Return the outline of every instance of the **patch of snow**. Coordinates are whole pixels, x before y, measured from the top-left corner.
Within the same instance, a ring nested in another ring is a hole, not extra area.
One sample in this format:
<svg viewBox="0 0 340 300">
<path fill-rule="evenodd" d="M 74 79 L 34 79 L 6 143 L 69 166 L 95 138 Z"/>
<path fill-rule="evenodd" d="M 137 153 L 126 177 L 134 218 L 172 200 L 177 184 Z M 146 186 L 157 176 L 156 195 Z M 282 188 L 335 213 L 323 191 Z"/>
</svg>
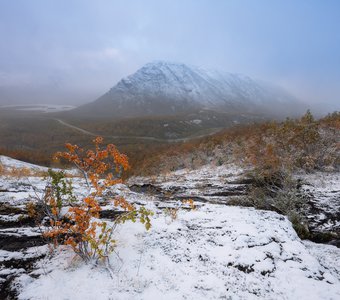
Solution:
<svg viewBox="0 0 340 300">
<path fill-rule="evenodd" d="M 47 244 L 43 246 L 35 247 L 31 247 L 21 252 L 15 251 L 10 251 L 0 250 L 0 262 L 2 262 L 14 259 L 16 260 L 20 259 L 24 260 L 40 256 L 47 253 L 48 248 Z M 5 272 L 5 270 L 2 271 Z"/>
<path fill-rule="evenodd" d="M 303 241 L 303 242 L 307 249 L 310 254 L 315 257 L 324 268 L 328 270 L 332 273 L 332 275 L 336 276 L 339 281 L 340 279 L 340 249 L 336 247 L 331 245 L 319 244 L 308 241 Z"/>
<path fill-rule="evenodd" d="M 18 236 L 16 237 L 25 236 L 40 236 L 41 234 L 41 229 L 43 228 L 33 227 L 13 227 L 9 228 L 1 229 L 1 234 L 9 236 Z"/>
<path fill-rule="evenodd" d="M 193 124 L 198 125 L 202 123 L 202 120 L 198 119 L 195 119 L 187 122 Z"/>
</svg>

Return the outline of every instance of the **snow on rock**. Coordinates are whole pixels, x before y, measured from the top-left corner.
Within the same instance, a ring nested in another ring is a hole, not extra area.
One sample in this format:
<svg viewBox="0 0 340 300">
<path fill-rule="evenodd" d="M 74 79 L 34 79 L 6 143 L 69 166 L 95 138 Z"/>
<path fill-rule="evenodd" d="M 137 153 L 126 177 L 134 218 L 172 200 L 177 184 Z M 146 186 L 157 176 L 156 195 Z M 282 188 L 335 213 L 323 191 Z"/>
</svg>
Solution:
<svg viewBox="0 0 340 300">
<path fill-rule="evenodd" d="M 308 215 L 312 226 L 321 231 L 336 231 L 340 232 L 340 172 L 332 172 L 328 173 L 324 172 L 315 172 L 317 173 L 300 176 L 304 183 L 302 187 L 303 191 L 309 195 L 310 201 L 312 208 Z"/>
<path fill-rule="evenodd" d="M 43 245 L 45 246 L 32 247 L 28 248 L 28 249 L 21 252 L 17 251 L 10 251 L 0 250 L 0 263 L 6 261 L 13 259 L 23 259 L 23 260 L 31 258 L 38 257 L 46 253 L 48 249 L 48 245 Z"/>
<path fill-rule="evenodd" d="M 311 255 L 317 258 L 321 265 L 332 272 L 339 280 L 340 278 L 340 249 L 332 245 L 317 244 L 309 241 L 305 241 L 303 242 L 306 247 Z"/>
<path fill-rule="evenodd" d="M 23 168 L 35 171 L 38 171 L 47 172 L 48 168 L 39 166 L 25 162 L 11 158 L 6 156 L 0 155 L 0 163 L 6 168 L 23 169 Z"/>
<path fill-rule="evenodd" d="M 183 169 L 173 172 L 157 176 L 158 177 L 135 177 L 131 178 L 128 182 L 129 185 L 138 184 L 153 184 L 160 187 L 164 189 L 168 189 L 172 187 L 192 188 L 199 187 L 203 185 L 219 185 L 221 186 L 225 184 L 232 183 L 241 179 L 244 174 L 244 170 L 237 166 L 232 164 L 227 165 L 217 166 L 211 165 L 207 165 L 194 170 L 187 169 Z"/>
<path fill-rule="evenodd" d="M 219 166 L 207 165 L 195 170 L 184 169 L 155 177 L 148 178 L 142 177 L 135 177 L 130 179 L 128 183 L 131 189 L 140 190 L 146 190 L 146 192 L 154 191 L 156 193 L 161 194 L 167 198 L 170 194 L 172 199 L 192 198 L 196 200 L 213 203 L 226 203 L 232 198 L 241 197 L 245 195 L 247 186 L 243 181 L 244 171 L 238 167 L 232 164 Z"/>
<path fill-rule="evenodd" d="M 25 170 L 30 171 L 33 173 L 45 173 L 47 172 L 49 168 L 47 167 L 40 166 L 15 159 L 6 156 L 0 155 L 0 163 L 5 170 Z M 79 175 L 78 170 L 74 169 L 63 170 L 61 169 L 53 168 L 54 171 L 63 171 L 67 174 L 72 176 L 76 176 Z"/>
<path fill-rule="evenodd" d="M 213 203 L 228 203 L 229 200 L 246 196 L 250 182 L 245 175 L 247 170 L 243 169 L 236 165 L 232 164 L 217 166 L 211 165 L 207 165 L 194 170 L 184 169 L 150 178 L 136 177 L 129 180 L 129 184 L 131 188 L 135 188 L 148 186 L 160 193 L 170 192 L 172 198 L 181 197 L 191 197 L 197 200 L 201 199 Z M 301 192 L 307 200 L 306 213 L 310 227 L 313 231 L 322 232 L 334 232 L 340 234 L 340 172 L 317 172 L 306 174 L 295 174 L 295 178 L 302 181 Z"/>
<path fill-rule="evenodd" d="M 41 193 L 46 185 L 46 181 L 41 178 L 31 177 L 24 177 L 20 178 L 12 177 L 0 177 L 0 188 L 3 192 L 0 195 L 0 204 L 12 205 L 16 206 L 23 205 L 32 200 L 35 195 L 37 191 Z"/>
<path fill-rule="evenodd" d="M 42 274 L 37 280 L 24 274 L 16 280 L 20 292 L 19 299 L 159 299 L 235 299 L 340 299 L 340 287 L 339 274 L 326 263 L 320 264 L 319 255 L 313 256 L 309 246 L 305 246 L 297 236 L 288 220 L 273 212 L 258 211 L 253 209 L 206 204 L 198 210 L 180 212 L 177 220 L 169 224 L 162 213 L 158 210 L 153 219 L 153 226 L 149 232 L 145 231 L 140 224 L 128 223 L 118 229 L 116 236 L 118 243 L 116 253 L 111 255 L 110 260 L 113 273 L 113 279 L 105 268 L 96 268 L 76 262 L 69 251 L 63 251 L 50 262 L 44 262 L 44 271 L 48 270 L 47 274 Z"/>
</svg>

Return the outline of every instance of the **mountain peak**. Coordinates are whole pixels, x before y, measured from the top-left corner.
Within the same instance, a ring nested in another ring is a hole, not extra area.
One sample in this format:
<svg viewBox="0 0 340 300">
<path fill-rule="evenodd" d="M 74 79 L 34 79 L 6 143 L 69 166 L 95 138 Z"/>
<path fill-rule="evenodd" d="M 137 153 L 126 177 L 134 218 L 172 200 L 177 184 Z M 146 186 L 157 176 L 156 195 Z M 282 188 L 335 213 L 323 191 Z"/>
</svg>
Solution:
<svg viewBox="0 0 340 300">
<path fill-rule="evenodd" d="M 175 66 L 181 65 L 185 66 L 186 64 L 179 62 L 164 60 L 154 60 L 152 61 L 147 63 L 142 67 L 149 67 L 156 66 L 154 67 L 168 66 L 177 65 Z"/>
<path fill-rule="evenodd" d="M 133 74 L 122 79 L 118 84 L 92 104 L 85 105 L 79 109 L 88 107 L 90 112 L 94 112 L 91 107 L 95 107 L 98 113 L 105 114 L 111 113 L 113 117 L 124 117 L 154 115 L 171 115 L 191 111 L 189 110 L 206 108 L 220 111 L 237 112 L 252 112 L 264 110 L 269 106 L 274 106 L 278 103 L 290 103 L 296 101 L 293 97 L 274 88 L 266 86 L 246 76 L 192 66 L 182 63 L 157 60 L 146 64 Z"/>
</svg>

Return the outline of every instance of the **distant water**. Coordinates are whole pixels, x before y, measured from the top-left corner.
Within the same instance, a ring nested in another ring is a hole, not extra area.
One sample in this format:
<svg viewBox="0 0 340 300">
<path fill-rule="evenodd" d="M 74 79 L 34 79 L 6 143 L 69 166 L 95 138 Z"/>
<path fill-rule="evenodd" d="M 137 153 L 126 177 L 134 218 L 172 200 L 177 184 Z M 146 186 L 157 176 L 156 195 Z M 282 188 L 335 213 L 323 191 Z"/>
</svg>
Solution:
<svg viewBox="0 0 340 300">
<path fill-rule="evenodd" d="M 52 112 L 56 112 L 67 111 L 75 108 L 75 106 L 67 105 L 44 104 L 26 104 L 24 105 L 6 105 L 0 106 L 0 110 L 2 108 L 6 108 L 15 110 L 26 111 L 33 111 L 49 113 Z"/>
</svg>

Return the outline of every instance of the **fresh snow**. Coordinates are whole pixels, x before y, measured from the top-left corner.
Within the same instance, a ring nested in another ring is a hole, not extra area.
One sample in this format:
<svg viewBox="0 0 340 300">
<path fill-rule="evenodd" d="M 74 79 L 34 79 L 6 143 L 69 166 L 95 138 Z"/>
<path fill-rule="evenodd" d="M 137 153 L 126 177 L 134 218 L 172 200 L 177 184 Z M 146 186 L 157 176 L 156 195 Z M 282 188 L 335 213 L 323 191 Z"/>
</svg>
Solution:
<svg viewBox="0 0 340 300">
<path fill-rule="evenodd" d="M 47 172 L 49 168 L 48 167 L 40 166 L 26 162 L 11 158 L 6 156 L 0 155 L 0 163 L 4 168 L 8 170 L 25 169 L 30 171 L 34 173 L 35 172 Z M 65 173 L 72 176 L 76 176 L 79 175 L 78 170 L 74 169 L 63 170 L 61 169 L 54 168 L 55 171 L 65 171 Z"/>
<path fill-rule="evenodd" d="M 246 76 L 222 71 L 201 68 L 195 66 L 178 63 L 162 61 L 156 61 L 147 64 L 140 69 L 135 73 L 120 81 L 115 87 L 111 89 L 110 94 L 115 91 L 126 92 L 131 95 L 139 96 L 141 95 L 170 97 L 175 101 L 186 99 L 200 103 L 208 107 L 220 106 L 229 103 L 242 103 L 262 104 L 270 100 L 280 101 L 285 98 L 290 100 L 294 99 L 288 95 L 268 87 Z"/>
<path fill-rule="evenodd" d="M 8 275 L 17 277 L 12 285 L 19 293 L 19 299 L 158 299 L 245 299 L 340 299 L 340 249 L 329 245 L 317 244 L 299 239 L 288 220 L 277 213 L 210 203 L 219 196 L 205 196 L 208 201 L 195 202 L 197 209 L 191 210 L 183 209 L 179 211 L 177 219 L 173 221 L 165 213 L 164 207 L 177 207 L 176 196 L 198 196 L 203 193 L 209 195 L 217 189 L 226 190 L 239 183 L 245 171 L 233 165 L 219 167 L 206 166 L 196 170 L 181 170 L 167 174 L 149 178 L 131 178 L 127 184 L 116 185 L 111 191 L 111 196 L 122 195 L 138 206 L 143 205 L 155 212 L 152 218 L 152 227 L 148 233 L 140 223 L 127 223 L 118 227 L 115 236 L 118 244 L 115 252 L 110 257 L 110 271 L 104 266 L 95 267 L 90 265 L 84 265 L 66 246 L 58 249 L 52 259 L 48 256 L 37 261 L 34 270 L 28 272 L 21 268 L 6 268 L 4 264 L 0 269 L 0 285 Z M 41 195 L 46 183 L 42 178 L 34 177 L 13 178 L 2 176 L 0 180 L 1 189 L 7 191 L 0 194 L 0 204 L 23 208 L 25 204 L 33 199 L 35 194 Z M 14 251 L 0 250 L 0 264 L 21 260 L 29 260 L 49 253 L 48 246 L 39 246 Z M 3 237 L 34 237 L 39 235 L 39 228 L 29 227 L 2 228 L 0 232 Z M 171 201 L 165 201 L 157 193 L 139 192 L 131 187 L 147 184 L 165 193 L 177 191 Z M 76 194 L 84 194 L 85 184 L 78 178 L 73 178 Z M 335 174 L 324 177 L 324 184 L 321 189 L 331 185 L 333 191 L 336 186 Z M 17 165 L 21 167 L 22 163 L 1 157 L 6 166 Z M 111 202 L 103 201 L 102 206 L 104 210 L 114 208 Z M 22 213 L 8 215 L 7 221 L 15 221 Z M 311 178 L 312 186 L 318 188 L 316 179 Z M 321 199 L 327 204 L 326 198 Z"/>
<path fill-rule="evenodd" d="M 162 61 L 156 61 L 147 64 L 129 76 L 121 80 L 106 93 L 95 101 L 76 108 L 74 112 L 85 113 L 98 113 L 113 117 L 121 117 L 153 115 L 168 115 L 205 109 L 223 112 L 268 112 L 279 105 L 281 112 L 290 113 L 289 108 L 294 106 L 296 110 L 300 110 L 301 103 L 282 89 L 265 84 L 246 76 L 222 71 L 205 69 L 185 64 Z"/>
<path fill-rule="evenodd" d="M 47 172 L 48 168 L 39 166 L 25 162 L 11 158 L 6 156 L 0 155 L 0 162 L 6 170 L 7 169 L 19 169 L 26 168 L 32 171 L 38 171 Z"/>
<path fill-rule="evenodd" d="M 21 288 L 19 299 L 159 299 L 168 299 L 338 299 L 340 295 L 340 277 L 333 269 L 327 269 L 312 255 L 297 236 L 287 219 L 272 212 L 257 211 L 253 209 L 206 204 L 198 210 L 190 211 L 181 211 L 177 220 L 169 224 L 162 213 L 158 212 L 152 223 L 154 227 L 147 233 L 140 224 L 129 223 L 119 228 L 116 234 L 118 245 L 116 253 L 111 255 L 110 259 L 113 272 L 113 277 L 103 268 L 96 268 L 84 265 L 73 258 L 69 251 L 62 252 L 50 262 L 44 262 L 49 273 L 36 279 L 30 278 L 24 275 L 18 279 L 18 284 Z M 334 255 L 340 255 L 340 250 L 335 248 Z"/>
<path fill-rule="evenodd" d="M 305 193 L 309 195 L 310 199 L 310 202 L 313 206 L 313 210 L 308 215 L 312 225 L 320 231 L 340 231 L 340 173 L 330 172 L 317 172 L 313 174 L 308 174 L 300 177 L 304 183 L 302 187 Z"/>
</svg>

